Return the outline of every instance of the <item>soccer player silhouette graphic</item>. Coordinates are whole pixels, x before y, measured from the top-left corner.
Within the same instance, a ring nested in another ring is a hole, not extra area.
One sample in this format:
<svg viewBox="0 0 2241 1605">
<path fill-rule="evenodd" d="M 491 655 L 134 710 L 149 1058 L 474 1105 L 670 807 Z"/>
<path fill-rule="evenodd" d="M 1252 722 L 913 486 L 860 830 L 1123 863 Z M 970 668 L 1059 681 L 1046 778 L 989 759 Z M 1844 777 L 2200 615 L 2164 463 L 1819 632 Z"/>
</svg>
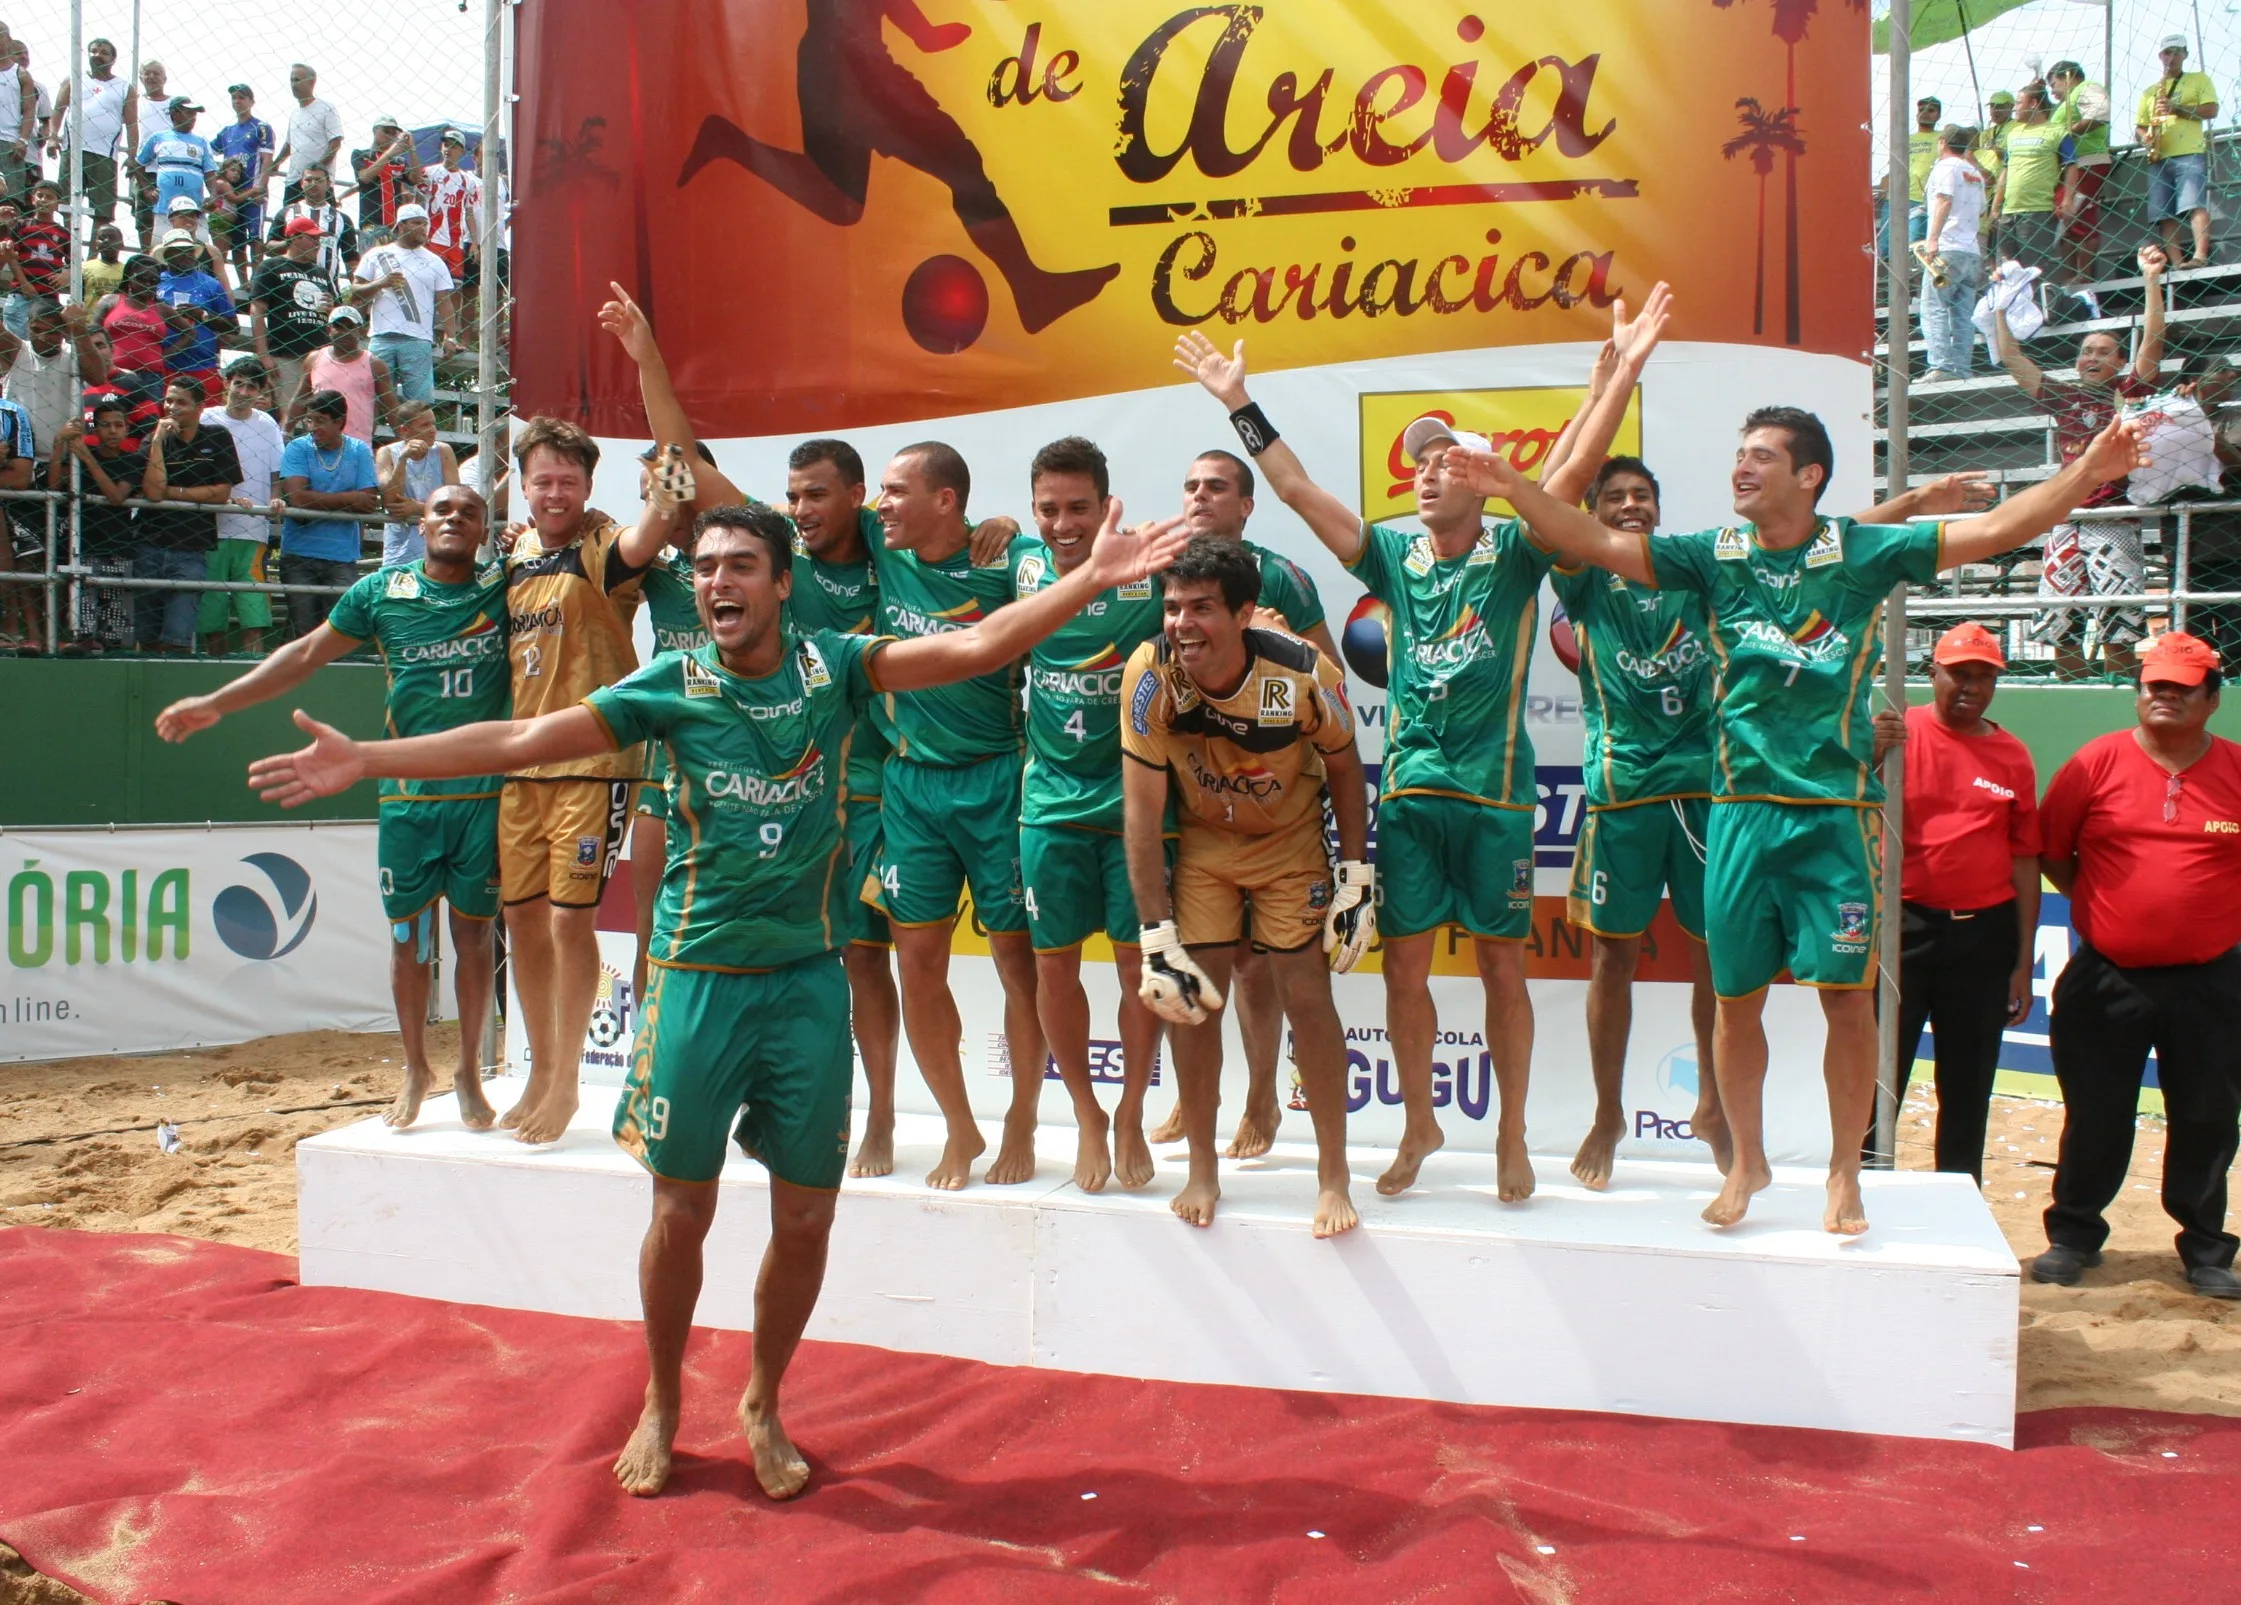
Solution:
<svg viewBox="0 0 2241 1605">
<path fill-rule="evenodd" d="M 739 164 L 810 212 L 831 223 L 850 227 L 863 215 L 871 157 L 876 152 L 908 163 L 948 186 L 957 215 L 972 242 L 1004 275 L 1024 329 L 1033 334 L 1095 298 L 1119 272 L 1118 263 L 1067 272 L 1048 272 L 1031 260 L 1015 220 L 987 176 L 977 147 L 912 74 L 894 59 L 881 39 L 881 19 L 890 17 L 918 48 L 930 54 L 959 46 L 971 35 L 969 24 L 929 22 L 914 0 L 807 0 L 807 25 L 797 51 L 797 91 L 805 150 L 792 152 L 761 141 L 720 115 L 705 118 L 677 181 L 681 188 L 711 162 L 724 159 Z"/>
</svg>

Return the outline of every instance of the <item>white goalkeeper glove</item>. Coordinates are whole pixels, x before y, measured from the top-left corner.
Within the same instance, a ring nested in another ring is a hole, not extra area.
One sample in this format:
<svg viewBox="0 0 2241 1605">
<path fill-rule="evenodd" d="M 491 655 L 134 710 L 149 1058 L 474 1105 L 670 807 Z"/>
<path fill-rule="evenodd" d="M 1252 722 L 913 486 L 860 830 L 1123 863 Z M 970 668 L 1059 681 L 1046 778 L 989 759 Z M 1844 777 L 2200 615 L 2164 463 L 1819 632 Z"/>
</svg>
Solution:
<svg viewBox="0 0 2241 1605">
<path fill-rule="evenodd" d="M 681 447 L 673 442 L 665 449 L 652 472 L 649 499 L 659 507 L 683 508 L 696 498 L 696 479 L 689 459 Z"/>
<path fill-rule="evenodd" d="M 1141 962 L 1140 999 L 1160 1018 L 1177 1025 L 1197 1025 L 1223 1006 L 1224 997 L 1181 945 L 1176 925 L 1170 919 L 1145 927 L 1141 934 Z"/>
<path fill-rule="evenodd" d="M 1374 872 L 1369 864 L 1351 859 L 1339 864 L 1332 902 L 1324 923 L 1323 944 L 1330 970 L 1340 974 L 1351 970 L 1375 941 Z"/>
</svg>

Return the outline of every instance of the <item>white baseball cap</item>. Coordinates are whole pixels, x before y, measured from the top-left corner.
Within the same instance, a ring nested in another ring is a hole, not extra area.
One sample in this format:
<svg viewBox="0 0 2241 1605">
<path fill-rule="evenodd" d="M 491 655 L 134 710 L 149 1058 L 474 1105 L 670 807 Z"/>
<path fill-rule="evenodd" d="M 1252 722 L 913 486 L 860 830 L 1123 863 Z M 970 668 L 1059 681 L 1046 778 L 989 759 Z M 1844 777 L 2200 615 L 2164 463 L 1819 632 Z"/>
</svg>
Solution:
<svg viewBox="0 0 2241 1605">
<path fill-rule="evenodd" d="M 1483 435 L 1457 429 L 1451 421 L 1436 415 L 1426 415 L 1412 422 L 1404 432 L 1402 439 L 1403 453 L 1411 463 L 1418 463 L 1432 445 L 1443 442 L 1459 446 L 1471 451 L 1491 454 L 1493 449 L 1489 440 Z"/>
<path fill-rule="evenodd" d="M 182 194 L 173 197 L 166 207 L 167 216 L 184 212 L 201 213 L 204 209 L 201 201 L 192 196 Z"/>
<path fill-rule="evenodd" d="M 423 205 L 409 203 L 398 208 L 393 221 L 399 225 L 412 220 L 426 221 L 429 215 Z"/>
<path fill-rule="evenodd" d="M 2177 50 L 2183 53 L 2188 51 L 2190 47 L 2187 35 L 2174 33 L 2164 37 L 2158 46 L 2159 51 Z"/>
</svg>

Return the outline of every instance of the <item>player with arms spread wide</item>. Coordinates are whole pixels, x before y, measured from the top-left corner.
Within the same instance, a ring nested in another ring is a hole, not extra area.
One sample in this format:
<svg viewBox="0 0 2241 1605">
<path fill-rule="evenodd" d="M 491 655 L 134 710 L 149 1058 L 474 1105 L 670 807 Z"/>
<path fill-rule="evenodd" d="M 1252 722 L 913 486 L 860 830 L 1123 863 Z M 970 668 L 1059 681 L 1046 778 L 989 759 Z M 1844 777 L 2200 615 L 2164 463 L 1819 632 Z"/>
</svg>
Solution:
<svg viewBox="0 0 2241 1605">
<path fill-rule="evenodd" d="M 1556 501 L 1495 455 L 1451 448 L 1448 467 L 1480 493 L 1507 498 L 1567 563 L 1593 563 L 1638 584 L 1696 592 L 1707 600 L 1716 677 L 1713 770 L 1706 881 L 1707 933 L 1717 1001 L 1716 1076 L 1735 1151 L 1723 1189 L 1703 1214 L 1715 1227 L 1736 1224 L 1771 1178 L 1763 1142 L 1763 1088 L 1768 1052 L 1762 1020 L 1766 988 L 1784 968 L 1820 993 L 1828 1031 L 1824 1062 L 1833 1127 L 1825 1227 L 1847 1235 L 1865 1231 L 1858 1138 L 1870 1120 L 1876 1085 L 1875 979 L 1882 788 L 1871 763 L 1870 699 L 1883 601 L 1896 582 L 1926 583 L 1942 569 L 1985 560 L 2040 536 L 2096 486 L 2129 473 L 2143 460 L 2137 424 L 2116 422 L 2059 474 L 1972 518 L 1874 526 L 1815 512 L 1833 470 L 1833 453 L 1820 420 L 1796 408 L 1765 407 L 1747 417 L 1731 480 L 1737 525 L 1660 538 L 1608 526 L 1580 508 Z"/>
<path fill-rule="evenodd" d="M 253 764 L 250 778 L 266 798 L 290 805 L 341 790 L 368 774 L 417 779 L 568 761 L 653 740 L 668 749 L 679 830 L 659 899 L 652 985 L 614 1127 L 617 1140 L 653 1174 L 653 1217 L 639 1260 L 650 1375 L 642 1417 L 613 1469 L 626 1492 L 651 1496 L 667 1482 L 680 1409 L 681 1367 L 730 1130 L 771 1172 L 772 1233 L 757 1283 L 752 1376 L 739 1410 L 759 1483 L 775 1499 L 799 1494 L 810 1471 L 779 1420 L 779 1384 L 816 1300 L 848 1144 L 852 1074 L 846 986 L 839 957 L 850 885 L 844 779 L 850 741 L 862 709 L 878 696 L 962 680 L 1008 664 L 1106 588 L 1142 579 L 1182 544 L 1179 521 L 1123 533 L 1115 503 L 1090 560 L 1064 581 L 967 629 L 910 641 L 787 628 L 782 615 L 792 576 L 792 529 L 776 510 L 756 504 L 702 514 L 694 554 L 695 584 L 712 642 L 687 654 L 665 655 L 624 681 L 536 719 L 480 724 L 410 740 L 358 743 L 298 712 L 312 746 Z"/>
</svg>

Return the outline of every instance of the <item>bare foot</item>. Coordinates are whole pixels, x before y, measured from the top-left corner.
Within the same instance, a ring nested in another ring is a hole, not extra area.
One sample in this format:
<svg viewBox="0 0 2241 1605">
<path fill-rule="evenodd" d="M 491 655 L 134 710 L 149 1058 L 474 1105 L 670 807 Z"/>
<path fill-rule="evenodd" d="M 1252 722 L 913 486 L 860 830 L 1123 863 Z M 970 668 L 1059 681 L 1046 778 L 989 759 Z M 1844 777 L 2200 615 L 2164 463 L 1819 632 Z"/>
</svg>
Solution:
<svg viewBox="0 0 2241 1605">
<path fill-rule="evenodd" d="M 1626 1134 L 1623 1120 L 1607 1125 L 1599 1119 L 1584 1140 L 1570 1167 L 1572 1174 L 1588 1188 L 1601 1191 L 1608 1188 L 1612 1171 L 1616 1144 Z"/>
<path fill-rule="evenodd" d="M 1140 1124 L 1120 1122 L 1113 1131 L 1114 1171 L 1123 1189 L 1136 1189 L 1147 1185 L 1157 1172 L 1155 1162 Z"/>
<path fill-rule="evenodd" d="M 998 1154 L 985 1175 L 985 1181 L 992 1185 L 1013 1185 L 1031 1181 L 1036 1174 L 1035 1131 L 1031 1124 L 1023 1130 L 1016 1130 L 1008 1118 L 1005 1123 Z"/>
<path fill-rule="evenodd" d="M 1531 1197 L 1537 1187 L 1537 1179 L 1522 1135 L 1509 1139 L 1497 1138 L 1497 1194 L 1502 1203 L 1521 1202 Z"/>
<path fill-rule="evenodd" d="M 515 1131 L 516 1139 L 526 1144 L 545 1144 L 557 1142 L 565 1135 L 578 1106 L 579 1096 L 576 1085 L 571 1083 L 564 1089 L 556 1089 L 536 1108 L 523 1117 Z"/>
<path fill-rule="evenodd" d="M 1359 1218 L 1347 1188 L 1324 1188 L 1319 1191 L 1313 1222 L 1313 1234 L 1317 1239 L 1337 1236 L 1359 1225 Z"/>
<path fill-rule="evenodd" d="M 1172 1201 L 1171 1208 L 1182 1220 L 1195 1226 L 1204 1227 L 1212 1223 L 1219 1194 L 1218 1184 L 1212 1181 L 1187 1183 Z"/>
<path fill-rule="evenodd" d="M 1828 1202 L 1824 1218 L 1824 1228 L 1831 1233 L 1845 1235 L 1862 1235 L 1868 1228 L 1859 1178 L 1856 1172 L 1831 1173 L 1827 1183 Z"/>
<path fill-rule="evenodd" d="M 385 1124 L 393 1129 L 406 1129 L 415 1122 L 429 1085 L 430 1077 L 425 1068 L 408 1065 L 399 1092 L 382 1117 Z"/>
<path fill-rule="evenodd" d="M 774 1500 L 788 1500 L 803 1492 L 810 1477 L 810 1466 L 791 1441 L 776 1413 L 758 1414 L 752 1413 L 743 1397 L 739 1411 L 739 1419 L 752 1453 L 756 1478 L 766 1494 Z"/>
<path fill-rule="evenodd" d="M 1697 1138 L 1706 1142 L 1711 1149 L 1716 1166 L 1723 1176 L 1729 1173 L 1734 1161 L 1734 1146 L 1732 1136 L 1723 1114 L 1715 1108 L 1709 1111 L 1700 1110 L 1692 1119 L 1691 1129 Z"/>
<path fill-rule="evenodd" d="M 1724 1189 L 1702 1213 L 1702 1218 L 1716 1227 L 1728 1227 L 1739 1223 L 1745 1216 L 1752 1196 L 1770 1184 L 1771 1175 L 1764 1165 L 1748 1166 L 1737 1164 L 1728 1169 Z"/>
<path fill-rule="evenodd" d="M 485 1095 L 479 1070 L 459 1070 L 454 1073 L 453 1084 L 457 1108 L 463 1124 L 473 1130 L 489 1130 L 496 1118 L 496 1112 Z"/>
<path fill-rule="evenodd" d="M 672 1446 L 677 1426 L 676 1416 L 661 1412 L 649 1399 L 630 1438 L 612 1468 L 618 1482 L 625 1492 L 635 1497 L 650 1497 L 662 1491 L 671 1470 Z"/>
<path fill-rule="evenodd" d="M 1377 1193 L 1386 1196 L 1397 1196 L 1414 1186 L 1423 1160 L 1444 1145 L 1444 1135 L 1435 1122 L 1424 1134 L 1405 1130 L 1393 1161 L 1375 1184 Z"/>
<path fill-rule="evenodd" d="M 970 1182 L 973 1161 L 985 1150 L 985 1143 L 976 1126 L 968 1125 L 964 1140 L 953 1130 L 946 1143 L 941 1158 L 925 1178 L 927 1186 L 940 1190 L 960 1190 Z"/>
<path fill-rule="evenodd" d="M 1224 1151 L 1225 1157 L 1236 1159 L 1254 1158 L 1266 1154 L 1271 1147 L 1281 1120 L 1281 1110 L 1272 1102 L 1264 1109 L 1258 1109 L 1249 1103 L 1231 1143 Z"/>
<path fill-rule="evenodd" d="M 883 1122 L 875 1121 L 868 1125 L 848 1168 L 848 1176 L 862 1178 L 890 1175 L 894 1169 L 893 1146 L 893 1122 L 891 1116 Z"/>
<path fill-rule="evenodd" d="M 521 1097 L 499 1118 L 498 1125 L 500 1129 L 513 1130 L 518 1128 L 533 1106 L 530 1092 L 525 1090 Z"/>
<path fill-rule="evenodd" d="M 1101 1191 L 1113 1174 L 1113 1164 L 1107 1140 L 1109 1121 L 1101 1113 L 1094 1126 L 1084 1125 L 1078 1130 L 1076 1160 L 1073 1177 L 1074 1183 L 1082 1192 L 1094 1194 Z"/>
<path fill-rule="evenodd" d="M 1169 1115 L 1148 1136 L 1147 1141 L 1154 1145 L 1168 1144 L 1184 1140 L 1185 1135 L 1182 1110 L 1179 1097 Z"/>
</svg>

